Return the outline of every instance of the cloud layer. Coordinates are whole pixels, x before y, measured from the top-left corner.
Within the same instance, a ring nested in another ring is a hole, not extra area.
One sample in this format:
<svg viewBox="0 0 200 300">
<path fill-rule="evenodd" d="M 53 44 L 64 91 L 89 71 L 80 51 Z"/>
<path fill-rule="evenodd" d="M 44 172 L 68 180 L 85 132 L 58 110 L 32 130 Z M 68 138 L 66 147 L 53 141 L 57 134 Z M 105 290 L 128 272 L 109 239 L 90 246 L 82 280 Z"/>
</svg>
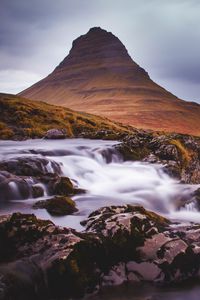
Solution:
<svg viewBox="0 0 200 300">
<path fill-rule="evenodd" d="M 27 87 L 50 73 L 63 58 L 68 54 L 73 40 L 82 34 L 86 33 L 91 27 L 99 26 L 114 33 L 125 45 L 133 59 L 148 71 L 152 79 L 166 88 L 181 98 L 200 102 L 200 21 L 200 0 L 170 0 L 166 1 L 154 0 L 72 0 L 59 0 L 55 1 L 43 0 L 1 0 L 0 9 L 0 91 L 16 93 Z"/>
</svg>

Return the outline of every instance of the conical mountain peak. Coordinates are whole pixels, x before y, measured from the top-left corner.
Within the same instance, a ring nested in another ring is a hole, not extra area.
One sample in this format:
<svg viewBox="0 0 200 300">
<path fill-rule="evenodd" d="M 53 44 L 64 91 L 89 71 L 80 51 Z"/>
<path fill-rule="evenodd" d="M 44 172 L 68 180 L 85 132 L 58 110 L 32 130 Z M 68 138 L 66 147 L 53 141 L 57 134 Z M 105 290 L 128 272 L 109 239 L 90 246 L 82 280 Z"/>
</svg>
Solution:
<svg viewBox="0 0 200 300">
<path fill-rule="evenodd" d="M 92 27 L 86 34 L 82 35 L 73 41 L 71 49 L 69 53 L 50 75 L 21 93 L 20 94 L 28 98 L 35 100 L 43 100 L 51 103 L 65 106 L 77 110 L 92 113 L 110 118 L 112 120 L 132 125 L 136 127 L 158 130 L 173 131 L 196 134 L 200 134 L 200 106 L 196 104 L 192 104 L 179 99 L 152 81 L 146 71 L 133 61 L 124 45 L 114 34 L 99 27 Z"/>
<path fill-rule="evenodd" d="M 88 69 L 89 66 L 94 65 L 104 67 L 108 69 L 111 68 L 114 73 L 113 65 L 120 65 L 122 69 L 124 66 L 131 65 L 139 68 L 139 66 L 133 62 L 127 51 L 125 47 L 119 39 L 114 35 L 112 33 L 98 27 L 92 27 L 86 34 L 79 37 L 73 41 L 71 50 L 69 54 L 56 69 L 57 70 L 60 68 L 77 65 L 80 64 L 80 66 Z"/>
</svg>

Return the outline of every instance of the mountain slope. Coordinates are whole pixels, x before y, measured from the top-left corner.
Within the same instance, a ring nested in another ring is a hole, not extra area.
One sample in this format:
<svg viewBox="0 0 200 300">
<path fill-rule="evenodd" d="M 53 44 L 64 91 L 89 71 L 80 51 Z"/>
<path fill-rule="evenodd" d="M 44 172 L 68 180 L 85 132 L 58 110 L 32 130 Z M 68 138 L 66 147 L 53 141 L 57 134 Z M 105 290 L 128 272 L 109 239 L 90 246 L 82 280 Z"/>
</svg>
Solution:
<svg viewBox="0 0 200 300">
<path fill-rule="evenodd" d="M 126 127 L 116 123 L 114 123 L 105 118 L 85 113 L 81 113 L 62 107 L 52 105 L 42 102 L 33 101 L 17 96 L 9 94 L 4 94 L 0 93 L 0 139 L 18 139 L 29 138 L 44 137 L 48 129 L 64 129 L 68 137 L 80 137 L 78 136 L 98 137 L 98 131 L 105 131 L 102 135 L 103 138 L 112 138 L 113 135 L 130 131 Z"/>
<path fill-rule="evenodd" d="M 43 100 L 50 103 L 61 105 L 74 109 L 108 117 L 109 119 L 132 125 L 136 127 L 158 130 L 172 131 L 200 135 L 200 105 L 191 102 L 187 102 L 179 99 L 152 81 L 147 72 L 135 63 L 129 55 L 125 47 L 116 36 L 98 27 L 90 29 L 88 33 L 80 37 L 74 41 L 69 54 L 51 74 L 42 80 L 19 94 L 34 100 Z"/>
</svg>

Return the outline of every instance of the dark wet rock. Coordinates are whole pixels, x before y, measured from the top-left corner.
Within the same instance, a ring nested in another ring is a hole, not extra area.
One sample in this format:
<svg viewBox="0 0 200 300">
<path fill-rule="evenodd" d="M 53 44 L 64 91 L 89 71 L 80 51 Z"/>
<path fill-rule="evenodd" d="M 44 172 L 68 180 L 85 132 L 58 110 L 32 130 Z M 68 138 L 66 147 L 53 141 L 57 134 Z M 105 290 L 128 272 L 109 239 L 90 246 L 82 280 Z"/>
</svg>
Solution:
<svg viewBox="0 0 200 300">
<path fill-rule="evenodd" d="M 138 282 L 143 281 L 166 282 L 181 281 L 198 275 L 200 268 L 200 249 L 199 245 L 200 239 L 200 225 L 190 224 L 175 224 L 170 222 L 164 218 L 159 216 L 140 207 L 126 205 L 119 207 L 108 207 L 102 208 L 91 214 L 87 220 L 81 223 L 86 226 L 86 232 L 97 233 L 107 247 L 107 251 L 112 254 L 109 261 L 113 261 L 113 265 L 108 272 L 104 274 L 103 279 L 105 285 L 121 284 L 126 281 L 131 281 Z"/>
<path fill-rule="evenodd" d="M 0 200 L 2 201 L 15 200 L 20 200 L 27 199 L 31 197 L 36 198 L 44 196 L 44 191 L 45 187 L 43 187 L 40 183 L 37 178 L 24 176 L 17 176 L 10 173 L 6 171 L 0 171 Z"/>
<path fill-rule="evenodd" d="M 158 134 L 151 132 L 139 131 L 130 137 L 130 135 L 125 137 L 120 145 L 115 146 L 118 151 L 122 154 L 125 160 L 142 160 L 146 162 L 163 164 L 167 173 L 172 176 L 176 178 L 181 180 L 186 183 L 200 183 L 200 138 L 187 135 L 173 134 Z"/>
<path fill-rule="evenodd" d="M 55 194 L 62 195 L 67 195 L 74 194 L 74 188 L 72 183 L 69 178 L 65 177 L 59 177 L 57 181 L 55 183 L 54 190 Z"/>
<path fill-rule="evenodd" d="M 35 184 L 37 185 L 33 185 L 32 188 L 32 194 L 33 198 L 43 197 L 44 195 L 44 190 L 42 186 Z"/>
<path fill-rule="evenodd" d="M 77 194 L 85 193 L 85 190 L 78 188 L 73 185 L 71 181 L 68 177 L 63 177 L 53 173 L 49 173 L 47 174 L 46 174 L 37 178 L 37 179 L 45 185 L 50 195 L 58 195 L 69 196 Z"/>
<path fill-rule="evenodd" d="M 6 295 L 1 299 L 19 300 L 28 299 L 59 299 L 63 298 L 68 299 L 72 297 L 81 297 L 87 292 L 93 291 L 98 284 L 99 276 L 99 254 L 101 246 L 97 238 L 92 235 L 78 233 L 74 230 L 55 226 L 49 221 L 44 221 L 38 220 L 32 215 L 27 215 L 15 214 L 4 219 L 0 223 L 0 256 L 3 261 L 0 265 L 0 273 L 3 278 L 3 283 L 5 286 Z M 6 261 L 6 266 L 2 263 Z"/>
<path fill-rule="evenodd" d="M 16 175 L 23 176 L 39 176 L 44 175 L 48 173 L 52 173 L 61 174 L 61 170 L 60 166 L 57 162 L 49 160 L 45 158 L 35 157 L 16 157 L 18 158 L 13 158 L 7 161 L 1 161 L 0 164 L 0 170 L 4 170 Z"/>
<path fill-rule="evenodd" d="M 200 272 L 200 225 L 191 223 L 184 224 L 171 222 L 165 218 L 138 206 L 123 205 L 119 206 L 104 207 L 92 213 L 82 224 L 86 226 L 85 232 L 79 233 L 72 229 L 59 227 L 48 221 L 39 220 L 33 215 L 14 214 L 10 216 L 0 216 L 0 285 L 4 294 L 1 299 L 5 300 L 24 299 L 70 299 L 74 297 L 81 297 L 87 293 L 91 293 L 105 285 L 118 285 L 124 282 L 152 282 L 167 283 L 184 281 L 199 276 Z"/>
<path fill-rule="evenodd" d="M 35 203 L 33 207 L 34 208 L 38 209 L 39 208 L 44 208 L 52 215 L 57 215 L 59 216 L 73 214 L 73 213 L 78 211 L 78 210 L 75 203 L 71 198 L 64 196 L 56 196 L 53 198 L 45 200 L 41 200 Z"/>
<path fill-rule="evenodd" d="M 200 188 L 198 189 L 194 192 L 194 200 L 199 211 L 200 211 Z"/>
<path fill-rule="evenodd" d="M 48 130 L 44 138 L 47 139 L 63 139 L 67 138 L 67 133 L 65 129 L 52 129 Z"/>
<path fill-rule="evenodd" d="M 0 171 L 0 201 L 4 201 L 11 200 L 16 199 L 14 200 L 22 199 L 26 199 L 31 195 L 32 191 L 31 185 L 29 181 L 29 179 L 22 178 L 18 176 L 13 175 L 6 171 Z"/>
<path fill-rule="evenodd" d="M 57 176 L 59 177 L 55 178 L 54 182 L 51 186 L 51 191 L 52 189 L 53 194 L 60 195 L 73 195 L 82 193 L 86 192 L 82 189 L 79 189 L 74 187 L 71 181 L 68 177 L 61 177 Z"/>
</svg>

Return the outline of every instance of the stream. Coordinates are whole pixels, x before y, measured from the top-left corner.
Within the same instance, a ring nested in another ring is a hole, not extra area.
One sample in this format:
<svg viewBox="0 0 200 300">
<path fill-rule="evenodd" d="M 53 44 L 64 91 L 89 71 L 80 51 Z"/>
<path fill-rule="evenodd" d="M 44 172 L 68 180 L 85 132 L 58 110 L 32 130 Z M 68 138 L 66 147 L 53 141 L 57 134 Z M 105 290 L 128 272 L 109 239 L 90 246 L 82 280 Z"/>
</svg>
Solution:
<svg viewBox="0 0 200 300">
<path fill-rule="evenodd" d="M 36 199 L 32 197 L 22 200 L 15 184 L 9 184 L 12 191 L 13 199 L 8 201 L 0 202 L 0 215 L 18 211 L 24 213 L 33 213 L 38 217 L 44 219 L 51 219 L 55 224 L 75 228 L 77 231 L 85 229 L 80 225 L 80 221 L 84 219 L 93 211 L 103 206 L 127 204 L 138 204 L 163 215 L 170 219 L 177 220 L 200 222 L 200 213 L 196 208 L 195 201 L 192 201 L 192 194 L 199 186 L 195 185 L 183 184 L 172 178 L 165 173 L 162 165 L 139 162 L 123 161 L 121 156 L 113 147 L 119 142 L 97 140 L 81 139 L 49 140 L 41 140 L 14 141 L 0 141 L 0 161 L 28 157 L 41 158 L 45 158 L 49 160 L 48 169 L 48 173 L 53 173 L 52 161 L 60 165 L 62 176 L 67 176 L 72 180 L 73 184 L 82 189 L 86 190 L 86 193 L 72 197 L 76 204 L 79 212 L 69 216 L 58 217 L 52 216 L 44 209 L 33 209 L 32 207 L 35 202 L 39 200 L 48 198 L 48 191 L 43 183 L 41 185 L 44 190 L 44 196 Z M 143 290 L 139 287 L 133 290 L 129 287 L 124 294 L 124 287 L 106 291 L 102 296 L 97 296 L 93 299 L 122 299 L 126 300 L 135 299 L 165 299 L 178 300 L 180 299 L 195 300 L 200 290 L 198 286 L 193 288 L 161 290 L 157 288 L 148 288 Z M 150 298 L 146 295 L 155 295 Z M 0 190 L 0 201 L 1 199 L 1 188 Z"/>
<path fill-rule="evenodd" d="M 0 141 L 0 161 L 24 157 L 45 158 L 49 159 L 48 173 L 54 172 L 51 163 L 52 161 L 57 162 L 61 168 L 62 175 L 70 178 L 75 185 L 86 190 L 85 194 L 78 195 L 73 197 L 77 205 L 79 211 L 73 215 L 61 217 L 55 217 L 50 215 L 43 209 L 36 210 L 32 208 L 33 204 L 40 199 L 46 199 L 49 193 L 45 189 L 44 197 L 35 199 L 31 198 L 24 200 L 19 200 L 19 196 L 15 185 L 10 184 L 10 188 L 13 189 L 13 200 L 2 203 L 0 207 L 0 213 L 5 214 L 17 211 L 36 214 L 38 218 L 50 219 L 55 223 L 59 225 L 72 227 L 78 230 L 83 229 L 79 222 L 87 217 L 89 213 L 103 206 L 127 204 L 139 204 L 146 208 L 162 214 L 171 219 L 191 221 L 199 221 L 200 214 L 195 207 L 194 202 L 188 202 L 191 198 L 191 194 L 198 187 L 195 185 L 181 184 L 176 180 L 169 177 L 163 170 L 163 166 L 155 164 L 140 162 L 123 161 L 122 157 L 113 147 L 117 142 L 110 141 L 79 139 L 68 139 L 64 140 L 28 140 L 19 142 L 13 141 Z"/>
</svg>

